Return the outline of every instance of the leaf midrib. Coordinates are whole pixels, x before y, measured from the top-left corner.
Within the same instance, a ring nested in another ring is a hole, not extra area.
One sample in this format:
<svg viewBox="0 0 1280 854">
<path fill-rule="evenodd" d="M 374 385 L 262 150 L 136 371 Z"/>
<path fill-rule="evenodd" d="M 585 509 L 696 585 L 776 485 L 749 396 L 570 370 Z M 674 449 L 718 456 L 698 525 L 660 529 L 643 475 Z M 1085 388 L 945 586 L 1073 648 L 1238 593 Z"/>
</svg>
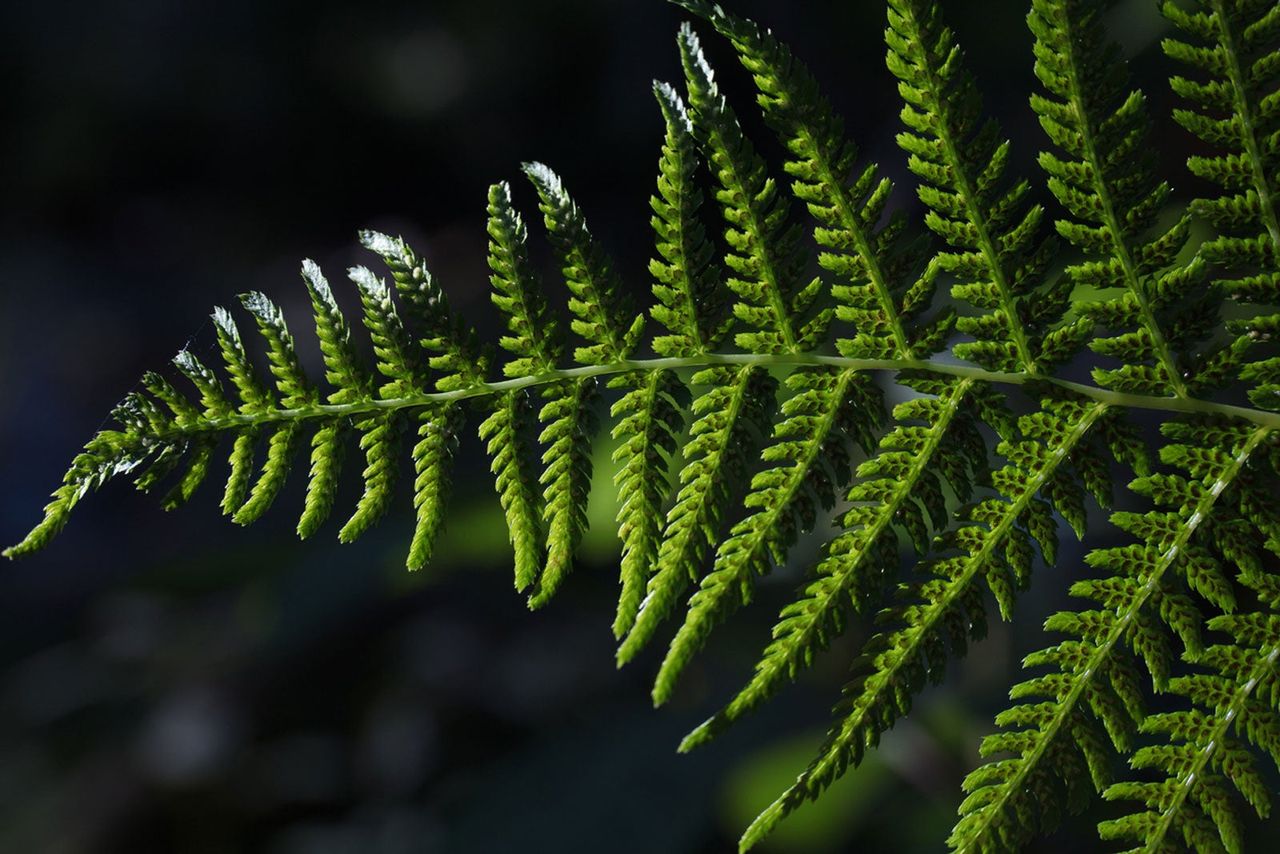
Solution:
<svg viewBox="0 0 1280 854">
<path fill-rule="evenodd" d="M 1021 372 L 996 372 L 965 364 L 913 359 L 867 359 L 809 353 L 706 353 L 691 356 L 633 359 L 606 364 L 565 368 L 494 382 L 483 382 L 448 391 L 427 392 L 388 399 L 368 398 L 344 404 L 318 404 L 294 408 L 278 407 L 197 419 L 162 431 L 128 434 L 155 442 L 174 441 L 202 434 L 230 431 L 283 421 L 318 420 L 357 416 L 384 410 L 414 409 L 437 403 L 494 397 L 515 390 L 528 389 L 572 379 L 601 378 L 634 371 L 695 370 L 719 366 L 759 366 L 770 370 L 819 365 L 858 371 L 921 372 L 1001 385 L 1049 384 L 1093 400 L 1120 407 L 1172 413 L 1196 413 L 1236 418 L 1270 428 L 1280 428 L 1280 413 L 1199 399 L 1125 393 L 1053 377 L 1032 375 Z"/>
</svg>

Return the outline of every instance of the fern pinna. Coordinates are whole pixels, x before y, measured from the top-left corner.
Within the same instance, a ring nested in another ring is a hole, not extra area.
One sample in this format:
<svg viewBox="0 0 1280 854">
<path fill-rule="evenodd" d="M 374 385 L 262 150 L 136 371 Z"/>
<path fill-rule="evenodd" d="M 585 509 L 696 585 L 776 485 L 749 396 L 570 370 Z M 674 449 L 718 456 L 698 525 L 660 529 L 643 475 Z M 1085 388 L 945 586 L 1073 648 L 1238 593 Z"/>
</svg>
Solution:
<svg viewBox="0 0 1280 854">
<path fill-rule="evenodd" d="M 1105 30 L 1106 0 L 1032 0 L 1028 16 L 1039 88 L 1029 103 L 1044 132 L 1039 175 L 1013 175 L 1012 145 L 990 116 L 939 0 L 887 0 L 886 59 L 903 101 L 898 138 L 925 212 L 919 223 L 882 168 L 864 159 L 809 72 L 771 32 L 706 0 L 675 0 L 734 50 L 758 91 L 758 107 L 786 153 L 781 173 L 772 173 L 726 97 L 690 23 L 677 34 L 685 87 L 654 84 L 663 133 L 653 213 L 652 307 L 641 313 L 560 177 L 541 163 L 524 167 L 568 300 L 564 326 L 528 250 L 529 233 L 508 183 L 492 186 L 487 205 L 492 300 L 506 327 L 495 352 L 455 312 L 422 258 L 401 239 L 369 231 L 359 237 L 389 274 L 350 269 L 375 362 L 365 365 L 324 273 L 310 261 L 302 269 L 325 367 L 323 385 L 304 373 L 282 311 L 260 292 L 239 299 L 267 354 L 268 376 L 255 369 L 237 319 L 221 307 L 213 315 L 221 372 L 183 350 L 170 376 L 149 372 L 73 462 L 40 522 L 7 556 L 46 547 L 85 494 L 126 473 L 145 491 L 165 485 L 164 508 L 180 506 L 208 476 L 216 454 L 230 454 L 221 508 L 239 525 L 265 514 L 300 456 L 310 461 L 298 535 L 313 536 L 332 513 L 348 445 L 358 445 L 364 491 L 337 536 L 355 540 L 393 507 L 402 446 L 412 445 L 414 526 L 407 566 L 425 567 L 442 528 L 460 433 L 478 424 L 510 535 L 515 585 L 539 608 L 564 584 L 586 527 L 593 440 L 605 410 L 615 444 L 621 591 L 613 628 L 625 664 L 679 616 L 652 694 L 662 704 L 718 623 L 751 601 L 756 578 L 782 565 L 803 535 L 821 538 L 808 578 L 781 612 L 746 685 L 679 746 L 696 749 L 777 693 L 854 622 L 867 628 L 828 736 L 795 783 L 746 830 L 744 850 L 854 765 L 995 618 L 1011 620 L 1035 567 L 1057 562 L 1061 520 L 1093 549 L 1068 573 L 1078 608 L 1049 616 L 1047 647 L 1031 656 L 968 778 L 951 846 L 986 851 L 1021 846 L 1100 797 L 1116 803 L 1099 836 L 1148 850 L 1241 850 L 1245 807 L 1268 814 L 1267 766 L 1280 762 L 1280 504 L 1280 352 L 1280 7 L 1270 0 L 1166 0 L 1177 121 L 1201 146 L 1187 164 L 1200 196 L 1181 210 L 1153 155 L 1155 123 Z M 1115 472 L 1131 482 L 1106 536 L 1088 507 L 1111 507 Z"/>
</svg>

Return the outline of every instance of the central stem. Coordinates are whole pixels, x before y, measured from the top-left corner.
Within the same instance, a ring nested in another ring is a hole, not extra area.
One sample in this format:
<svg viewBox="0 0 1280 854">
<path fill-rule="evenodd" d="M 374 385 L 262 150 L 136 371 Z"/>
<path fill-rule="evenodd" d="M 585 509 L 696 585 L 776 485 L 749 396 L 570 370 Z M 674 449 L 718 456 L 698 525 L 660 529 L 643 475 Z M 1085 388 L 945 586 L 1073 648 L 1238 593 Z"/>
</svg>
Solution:
<svg viewBox="0 0 1280 854">
<path fill-rule="evenodd" d="M 637 371 L 699 369 L 717 365 L 750 365 L 781 369 L 819 365 L 858 371 L 923 372 L 1003 385 L 1045 384 L 1054 386 L 1096 401 L 1123 407 L 1169 412 L 1210 414 L 1241 419 L 1269 428 L 1280 428 L 1280 413 L 1186 397 L 1140 395 L 1113 391 L 1086 384 L 1020 372 L 996 372 L 968 365 L 913 359 L 864 359 L 802 353 L 770 354 L 702 354 L 693 356 L 627 360 L 606 364 L 558 369 L 530 376 L 494 382 L 480 383 L 461 389 L 444 392 L 426 392 L 389 399 L 367 399 L 341 404 L 317 404 L 305 407 L 273 409 L 249 414 L 233 414 L 218 418 L 202 418 L 154 435 L 160 440 L 266 423 L 361 415 L 387 410 L 412 409 L 436 403 L 488 397 L 514 390 L 532 388 L 566 380 L 608 376 Z"/>
</svg>

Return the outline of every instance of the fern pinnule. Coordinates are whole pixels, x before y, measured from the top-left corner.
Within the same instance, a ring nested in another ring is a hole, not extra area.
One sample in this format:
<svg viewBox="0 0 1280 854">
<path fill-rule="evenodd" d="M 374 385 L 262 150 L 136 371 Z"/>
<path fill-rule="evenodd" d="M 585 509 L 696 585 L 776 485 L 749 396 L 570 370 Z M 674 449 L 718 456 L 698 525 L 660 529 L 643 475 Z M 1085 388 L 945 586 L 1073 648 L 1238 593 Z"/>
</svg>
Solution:
<svg viewBox="0 0 1280 854">
<path fill-rule="evenodd" d="M 683 101 L 671 84 L 654 82 L 654 92 L 664 119 L 665 132 L 656 193 L 650 200 L 657 255 L 649 264 L 655 302 L 649 312 L 668 333 L 654 336 L 652 346 L 659 355 L 671 357 L 692 356 L 712 351 L 723 342 L 734 319 L 726 313 L 724 289 L 719 286 L 723 275 L 700 214 L 706 200 L 696 178 L 702 163 L 694 136 L 694 128 Z"/>
<path fill-rule="evenodd" d="M 355 284 L 360 296 L 363 322 L 372 343 L 375 359 L 375 366 L 383 381 L 376 389 L 377 396 L 386 401 L 423 393 L 426 389 L 422 360 L 418 358 L 420 350 L 413 346 L 392 297 L 390 287 L 366 267 L 358 266 L 348 269 L 348 278 Z"/>
<path fill-rule="evenodd" d="M 189 427 L 197 423 L 201 416 L 200 409 L 178 391 L 168 379 L 154 371 L 147 371 L 142 378 L 142 387 L 157 401 L 163 404 L 172 417 L 174 426 L 180 429 Z"/>
<path fill-rule="evenodd" d="M 359 434 L 358 445 L 365 456 L 365 467 L 362 473 L 364 489 L 353 514 L 339 531 L 339 541 L 349 543 L 360 537 L 386 514 L 394 497 L 399 470 L 398 454 L 402 420 L 399 413 L 390 412 L 358 420 L 353 426 Z"/>
<path fill-rule="evenodd" d="M 529 600 L 530 608 L 544 606 L 556 592 L 572 568 L 574 554 L 587 528 L 587 503 L 592 474 L 591 441 L 598 425 L 593 408 L 598 386 L 593 378 L 551 384 L 543 392 L 544 402 L 537 416 L 543 428 L 537 439 L 545 449 L 542 456 L 543 468 L 539 481 L 543 487 L 543 512 L 546 536 L 546 560 L 536 588 Z"/>
<path fill-rule="evenodd" d="M 289 408 L 302 407 L 318 401 L 318 393 L 308 379 L 300 363 L 292 336 L 281 309 L 264 294 L 254 291 L 240 296 L 241 304 L 254 320 L 260 335 L 267 345 L 268 367 L 278 393 L 280 405 Z M 229 364 L 234 360 L 244 365 L 245 374 L 252 375 L 253 371 L 237 335 L 234 340 L 236 346 L 223 351 L 228 360 L 228 370 L 234 374 Z M 274 398 L 265 395 L 254 401 L 250 398 L 242 398 L 245 407 L 252 406 L 258 410 L 265 409 Z M 239 349 L 237 355 L 230 355 L 231 350 Z"/>
<path fill-rule="evenodd" d="M 984 580 L 1007 619 L 1016 589 L 1026 584 L 1035 552 L 1032 543 L 1037 543 L 1051 564 L 1056 547 L 1054 508 L 1081 522 L 1072 508 L 1081 498 L 1067 465 L 1072 457 L 1097 453 L 1094 429 L 1101 431 L 1114 416 L 1105 403 L 1046 398 L 1042 409 L 1019 419 L 1020 440 L 1002 442 L 997 450 L 1011 462 L 991 475 L 991 484 L 1002 498 L 988 498 L 968 510 L 967 524 L 946 533 L 939 541 L 935 556 L 918 566 L 927 579 L 902 586 L 895 603 L 876 616 L 881 630 L 865 643 L 853 667 L 855 678 L 845 687 L 845 698 L 835 711 L 838 718 L 818 754 L 793 785 L 754 821 L 744 834 L 740 846 L 749 848 L 806 800 L 814 798 L 877 743 L 882 732 L 909 710 L 913 697 L 927 682 L 940 678 L 946 666 L 948 649 L 963 650 L 969 641 L 985 635 L 985 611 L 979 579 Z"/>
<path fill-rule="evenodd" d="M 730 249 L 725 261 L 731 272 L 726 283 L 738 298 L 732 312 L 750 331 L 738 332 L 733 340 L 746 351 L 758 353 L 807 352 L 823 341 L 832 311 L 824 307 L 808 316 L 822 289 L 821 279 L 804 282 L 804 263 L 798 224 L 789 221 L 789 205 L 778 193 L 775 181 L 767 175 L 765 164 L 743 133 L 735 114 L 720 91 L 693 28 L 686 24 L 681 28 L 678 40 L 695 130 L 720 188 L 715 192 L 727 224 L 725 237 Z"/>
<path fill-rule="evenodd" d="M 334 389 L 328 396 L 329 403 L 342 404 L 369 398 L 372 394 L 370 379 L 355 350 L 351 338 L 351 331 L 342 312 L 338 307 L 327 280 L 314 261 L 304 260 L 302 268 L 302 278 L 309 294 L 314 314 L 316 329 L 327 380 Z"/>
<path fill-rule="evenodd" d="M 479 434 L 486 448 L 513 550 L 514 584 L 519 593 L 536 585 L 543 566 L 543 546 L 542 497 L 536 486 L 539 478 L 531 466 L 537 455 L 532 433 L 534 417 L 530 395 L 524 390 L 513 390 L 498 396 L 492 410 L 479 426 Z"/>
<path fill-rule="evenodd" d="M 733 367 L 717 367 L 697 372 L 691 379 L 691 386 L 705 388 L 693 401 L 689 412 L 694 418 L 683 448 L 680 487 L 667 517 L 656 560 L 634 623 L 616 652 L 619 666 L 628 662 L 650 641 L 663 621 L 670 615 L 682 593 L 697 580 L 703 559 L 718 541 L 721 524 L 729 504 L 745 476 L 748 463 L 759 446 L 776 406 L 777 381 L 759 366 Z"/>
<path fill-rule="evenodd" d="M 211 315 L 217 341 L 224 365 L 239 398 L 238 412 L 245 414 L 263 411 L 274 406 L 274 396 L 261 382 L 247 355 L 237 324 L 229 311 L 217 306 Z M 199 390 L 208 417 L 217 417 L 229 414 L 230 409 L 215 375 L 201 364 L 193 354 L 183 350 L 175 359 L 175 363 Z M 318 400 L 318 396 L 306 395 L 307 401 Z"/>
<path fill-rule="evenodd" d="M 313 536 L 330 515 L 336 497 L 351 427 L 342 419 L 334 419 L 317 427 L 312 437 L 309 478 L 304 501 L 304 508 L 296 529 L 301 540 Z"/>
<path fill-rule="evenodd" d="M 643 314 L 628 320 L 629 309 L 612 261 L 589 232 L 586 221 L 558 175 L 542 163 L 524 164 L 523 170 L 537 191 L 549 238 L 556 250 L 566 284 L 571 294 L 569 305 L 572 316 L 571 330 L 592 344 L 588 347 L 579 347 L 574 352 L 574 359 L 582 364 L 606 364 L 626 360 L 635 349 L 644 327 Z"/>
<path fill-rule="evenodd" d="M 1174 264 L 1190 235 L 1190 220 L 1185 214 L 1166 230 L 1156 231 L 1157 221 L 1172 190 L 1157 174 L 1144 98 L 1140 90 L 1128 90 L 1127 72 L 1115 45 L 1107 40 L 1100 21 L 1107 0 L 1034 0 L 1028 21 L 1035 38 L 1035 70 L 1045 93 L 1033 95 L 1032 104 L 1047 135 L 1064 156 L 1043 150 L 1038 161 L 1048 176 L 1048 187 L 1069 216 L 1056 222 L 1058 232 L 1085 255 L 1085 261 L 1069 266 L 1066 273 L 1075 287 L 1093 287 L 1118 296 L 1078 302 L 1077 310 L 1101 326 L 1125 331 L 1115 336 L 1094 338 L 1089 345 L 1096 353 L 1123 362 L 1119 368 L 1094 368 L 1093 377 L 1100 385 L 1121 391 L 1187 397 L 1191 370 L 1190 352 L 1216 321 L 1216 306 L 1208 287 L 1203 263 L 1197 259 L 1184 267 Z"/>
<path fill-rule="evenodd" d="M 765 574 L 775 562 L 781 563 L 801 532 L 811 530 L 817 521 L 817 504 L 830 509 L 840 488 L 847 481 L 851 464 L 848 446 L 852 443 L 867 451 L 872 445 L 882 410 L 879 392 L 865 376 L 854 371 L 817 368 L 792 372 L 784 383 L 792 394 L 781 407 L 781 415 L 761 456 L 768 467 L 756 474 L 743 501 L 748 513 L 718 546 L 713 566 L 690 600 L 685 621 L 678 631 L 661 666 L 653 690 L 655 705 L 667 701 L 678 677 L 717 623 L 736 607 L 750 601 L 753 576 Z"/>
<path fill-rule="evenodd" d="M 1093 550 L 1086 559 L 1089 566 L 1108 571 L 1108 576 L 1075 582 L 1070 593 L 1096 603 L 1097 609 L 1057 613 L 1046 622 L 1046 630 L 1068 634 L 1072 639 L 1027 657 L 1025 667 L 1051 666 L 1053 671 L 1015 686 L 1011 697 L 1022 702 L 996 718 L 1003 730 L 983 740 L 983 755 L 1011 753 L 1015 756 L 978 767 L 964 783 L 968 796 L 950 841 L 953 847 L 987 850 L 1024 843 L 1037 830 L 1054 828 L 1063 811 L 1044 812 L 1043 802 L 1062 803 L 1068 812 L 1083 809 L 1092 793 L 1080 788 L 1087 779 L 1098 792 L 1108 784 L 1111 751 L 1128 752 L 1143 715 L 1138 673 L 1147 672 L 1157 690 L 1168 686 L 1171 669 L 1178 656 L 1171 641 L 1175 637 L 1186 655 L 1195 658 L 1202 654 L 1201 609 L 1189 591 L 1221 610 L 1234 609 L 1234 594 L 1221 559 L 1224 545 L 1235 554 L 1227 527 L 1214 523 L 1233 499 L 1235 484 L 1270 429 L 1250 424 L 1170 421 L 1163 430 L 1172 441 L 1161 450 L 1161 460 L 1188 473 L 1149 475 L 1134 481 L 1132 488 L 1166 510 L 1113 513 L 1114 524 L 1138 537 L 1139 544 Z M 1212 436 L 1218 447 L 1203 445 Z M 1065 787 L 1065 802 L 1056 794 Z"/>
<path fill-rule="evenodd" d="M 922 275 L 925 254 L 919 240 L 911 239 L 900 214 L 881 224 L 894 186 L 875 164 L 858 165 L 857 146 L 843 134 L 843 121 L 832 109 L 806 67 L 772 33 L 705 0 L 671 0 L 708 21 L 733 44 L 744 67 L 752 74 L 766 121 L 775 129 L 789 156 L 784 168 L 793 179 L 792 190 L 817 222 L 813 238 L 822 249 L 818 263 L 837 277 L 833 284 L 837 318 L 851 325 L 853 335 L 836 343 L 842 355 L 860 358 L 907 357 L 932 353 L 950 328 L 951 316 L 945 312 L 929 323 L 920 317 L 929 306 L 934 280 L 932 267 Z"/>
<path fill-rule="evenodd" d="M 415 525 L 406 562 L 407 568 L 411 570 L 423 569 L 429 563 L 437 540 L 444 526 L 444 515 L 452 490 L 452 466 L 457 453 L 459 437 L 464 421 L 462 407 L 456 404 L 444 404 L 437 406 L 424 408 L 418 419 L 417 442 L 413 448 Z"/>
<path fill-rule="evenodd" d="M 363 230 L 358 234 L 362 245 L 379 256 L 387 267 L 395 284 L 395 290 L 403 304 L 406 324 L 418 336 L 417 341 L 426 352 L 427 366 L 436 374 L 435 387 L 445 393 L 481 384 L 488 377 L 490 356 L 479 344 L 475 330 L 451 310 L 448 299 L 417 252 L 400 237 L 394 237 L 372 230 Z M 417 365 L 416 348 L 410 346 L 403 356 L 408 365 Z"/>
<path fill-rule="evenodd" d="M 215 439 L 205 437 L 191 441 L 191 446 L 178 454 L 187 456 L 185 472 L 161 500 L 161 508 L 167 511 L 174 510 L 188 502 L 207 477 L 213 460 L 213 456 L 217 443 Z"/>
<path fill-rule="evenodd" d="M 1280 242 L 1280 113 L 1275 91 L 1280 81 L 1280 12 L 1270 0 L 1197 0 L 1191 5 L 1165 0 L 1160 9 L 1186 39 L 1165 39 L 1162 44 L 1165 54 L 1195 71 L 1196 80 L 1175 74 L 1170 80 L 1174 92 L 1192 105 L 1173 112 L 1174 119 L 1216 152 L 1189 157 L 1187 165 L 1195 175 L 1221 188 L 1216 197 L 1194 199 L 1190 210 L 1211 224 L 1218 234 L 1200 247 L 1200 253 L 1224 277 L 1219 281 L 1234 301 L 1254 306 L 1253 317 L 1233 321 L 1229 326 L 1240 335 L 1232 356 L 1241 377 L 1252 386 L 1250 397 L 1258 406 L 1280 409 L 1280 359 L 1273 347 L 1243 356 L 1260 342 L 1274 341 L 1280 332 Z"/>
<path fill-rule="evenodd" d="M 861 611 L 878 601 L 878 592 L 895 578 L 900 531 L 907 533 L 918 554 L 928 550 L 930 529 L 939 530 L 948 522 L 943 480 L 959 495 L 971 494 L 973 476 L 986 468 L 986 445 L 977 432 L 982 407 L 970 381 L 947 382 L 920 377 L 909 381 L 924 394 L 893 407 L 894 427 L 882 436 L 874 455 L 859 464 L 845 500 L 854 505 L 837 519 L 838 535 L 828 543 L 811 579 L 781 611 L 749 683 L 722 709 L 684 738 L 679 749 L 685 753 L 715 737 L 739 718 L 773 696 L 787 680 L 795 678 L 843 629 L 848 611 Z"/>
<path fill-rule="evenodd" d="M 508 331 L 499 344 L 514 357 L 502 364 L 503 374 L 509 378 L 554 372 L 563 351 L 558 324 L 550 313 L 540 281 L 528 259 L 527 232 L 523 219 L 513 205 L 510 186 L 504 181 L 490 187 L 488 197 L 489 264 L 491 271 L 492 301 L 504 317 Z"/>
<path fill-rule="evenodd" d="M 194 388 L 198 396 L 202 417 L 207 418 L 220 418 L 229 415 L 235 408 L 227 398 L 218 376 L 187 349 L 183 349 L 174 356 L 172 363 Z M 217 308 L 213 314 L 216 329 L 219 325 L 218 321 L 219 315 L 226 315 L 225 309 Z M 228 314 L 227 321 L 231 322 Z"/>
<path fill-rule="evenodd" d="M 1042 235 L 1043 208 L 1028 203 L 1029 183 L 1023 180 L 1006 187 L 1010 146 L 994 119 L 984 119 L 977 84 L 964 66 L 961 49 L 942 19 L 941 7 L 930 0 L 891 0 L 888 4 L 887 65 L 899 80 L 898 90 L 906 103 L 900 117 L 908 129 L 896 138 L 907 155 L 909 168 L 923 181 L 917 192 L 929 209 L 924 221 L 952 248 L 938 255 L 937 262 L 960 282 L 952 287 L 952 295 L 981 312 L 957 319 L 957 330 L 976 339 L 954 345 L 955 355 L 997 371 L 1025 370 L 1032 375 L 1074 354 L 1092 331 L 1082 319 L 1060 326 L 1069 299 L 1069 281 L 1042 286 L 1055 246 Z"/>
<path fill-rule="evenodd" d="M 617 420 L 611 436 L 620 443 L 611 458 L 619 467 L 613 481 L 618 488 L 618 532 L 623 545 L 620 563 L 620 594 L 613 630 L 616 639 L 621 639 L 630 632 L 641 606 L 650 574 L 658 558 L 663 526 L 663 512 L 671 487 L 669 472 L 684 425 L 683 414 L 689 402 L 689 392 L 677 374 L 669 369 L 625 374 L 610 381 L 610 387 L 624 389 L 623 395 L 612 406 L 610 416 Z"/>
</svg>

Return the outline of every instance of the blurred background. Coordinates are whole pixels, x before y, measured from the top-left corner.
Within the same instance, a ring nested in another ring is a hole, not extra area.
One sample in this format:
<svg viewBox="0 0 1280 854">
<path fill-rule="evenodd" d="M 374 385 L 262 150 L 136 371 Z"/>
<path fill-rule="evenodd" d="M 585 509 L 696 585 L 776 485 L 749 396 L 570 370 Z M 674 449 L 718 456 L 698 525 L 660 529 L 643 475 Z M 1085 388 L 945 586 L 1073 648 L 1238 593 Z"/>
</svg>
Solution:
<svg viewBox="0 0 1280 854">
<path fill-rule="evenodd" d="M 512 591 L 509 548 L 478 441 L 465 440 L 448 534 L 431 569 L 410 576 L 401 565 L 412 525 L 408 493 L 359 545 L 338 547 L 333 523 L 307 544 L 292 536 L 304 481 L 299 472 L 263 522 L 242 531 L 218 515 L 216 474 L 189 507 L 168 515 L 121 482 L 87 500 L 63 536 L 42 555 L 0 567 L 0 852 L 321 852 L 708 852 L 729 850 L 746 823 L 800 771 L 818 745 L 861 630 L 854 630 L 798 684 L 720 741 L 689 757 L 674 753 L 680 736 L 729 698 L 747 676 L 776 614 L 819 546 L 811 537 L 761 588 L 757 603 L 720 631 L 669 708 L 655 713 L 647 700 L 655 653 L 617 672 L 609 633 L 617 577 L 612 498 L 601 492 L 592 506 L 593 528 L 572 583 L 548 609 L 530 614 Z M 354 241 L 361 226 L 401 233 L 423 253 L 459 309 L 492 335 L 485 264 L 484 201 L 487 184 L 509 178 L 526 213 L 533 212 L 531 189 L 517 181 L 520 161 L 540 158 L 559 170 L 636 293 L 647 287 L 648 207 L 662 130 L 649 81 L 678 78 L 677 10 L 657 0 L 385 0 L 376 3 L 136 0 L 105 2 L 0 3 L 0 456 L 0 539 L 12 544 L 29 528 L 71 457 L 146 369 L 162 366 L 183 344 L 203 354 L 213 346 L 208 309 L 259 288 L 286 306 L 310 367 L 319 365 L 296 267 L 303 256 L 318 259 L 350 307 L 343 268 L 372 261 Z M 1081 563 L 1071 550 L 1024 595 L 1018 633 L 996 622 L 981 649 L 953 665 L 947 686 L 929 691 L 864 766 L 785 824 L 762 850 L 780 852 L 939 850 L 952 823 L 965 773 L 1023 654 L 1044 644 L 1036 629 Z M 740 1 L 737 9 L 768 23 L 809 63 L 866 151 L 902 179 L 895 86 L 884 66 L 880 3 Z M 1040 135 L 1025 99 L 1033 83 L 1022 1 L 947 0 L 947 11 L 1016 149 L 1015 167 L 1032 176 Z M 1116 32 L 1161 117 L 1169 100 L 1157 45 L 1162 28 L 1151 0 L 1133 0 L 1112 12 Z M 761 131 L 747 79 L 720 42 L 708 39 L 709 52 L 749 129 Z M 1078 851 L 1094 846 L 1093 815 L 1041 843 L 1039 850 Z M 1185 158 L 1181 133 L 1164 120 L 1161 140 L 1171 171 Z M 351 464 L 343 499 L 349 507 L 358 493 Z M 777 163 L 773 139 L 757 131 L 760 147 Z M 597 480 L 612 476 L 602 443 Z M 902 187 L 896 204 L 914 207 L 913 192 Z"/>
</svg>

